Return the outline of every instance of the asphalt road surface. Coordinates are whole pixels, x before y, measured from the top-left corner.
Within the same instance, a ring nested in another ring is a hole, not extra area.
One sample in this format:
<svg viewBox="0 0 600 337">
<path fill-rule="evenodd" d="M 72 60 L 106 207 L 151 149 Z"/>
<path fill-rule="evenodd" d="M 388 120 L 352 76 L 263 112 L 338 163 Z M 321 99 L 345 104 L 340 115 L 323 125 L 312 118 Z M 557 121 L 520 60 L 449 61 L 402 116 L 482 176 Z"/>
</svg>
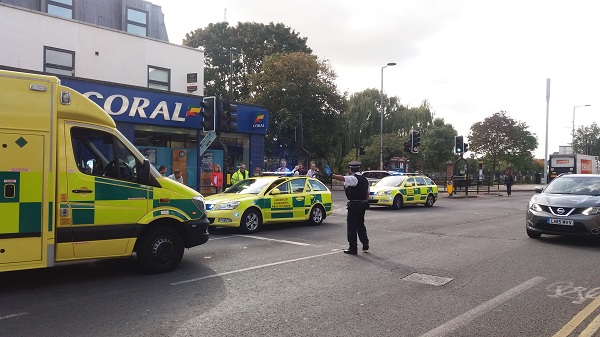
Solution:
<svg viewBox="0 0 600 337">
<path fill-rule="evenodd" d="M 207 244 L 187 250 L 180 266 L 171 273 L 152 275 L 138 274 L 131 259 L 109 260 L 73 264 L 47 269 L 0 274 L 0 336 L 373 336 L 592 336 L 600 325 L 600 280 L 598 276 L 600 240 L 543 236 L 538 240 L 527 238 L 524 226 L 525 209 L 531 192 L 514 192 L 511 197 L 482 194 L 475 198 L 448 198 L 443 194 L 432 208 L 417 206 L 395 210 L 373 207 L 367 211 L 367 225 L 371 250 L 352 257 L 341 252 L 347 245 L 345 234 L 345 212 L 343 192 L 335 191 L 335 213 L 317 227 L 300 224 L 271 225 L 254 235 L 241 235 L 230 229 L 211 229 L 211 238 Z"/>
</svg>

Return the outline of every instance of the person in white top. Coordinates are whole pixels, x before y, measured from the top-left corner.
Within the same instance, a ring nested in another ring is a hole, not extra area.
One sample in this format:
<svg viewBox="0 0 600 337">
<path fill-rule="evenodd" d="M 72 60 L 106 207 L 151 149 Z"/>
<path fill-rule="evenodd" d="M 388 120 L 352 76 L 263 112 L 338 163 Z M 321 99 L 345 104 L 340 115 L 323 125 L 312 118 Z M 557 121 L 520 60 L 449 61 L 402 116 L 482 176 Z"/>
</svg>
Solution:
<svg viewBox="0 0 600 337">
<path fill-rule="evenodd" d="M 173 172 L 173 174 L 169 175 L 168 178 L 172 179 L 178 182 L 183 184 L 183 178 L 180 170 L 176 169 Z"/>
</svg>

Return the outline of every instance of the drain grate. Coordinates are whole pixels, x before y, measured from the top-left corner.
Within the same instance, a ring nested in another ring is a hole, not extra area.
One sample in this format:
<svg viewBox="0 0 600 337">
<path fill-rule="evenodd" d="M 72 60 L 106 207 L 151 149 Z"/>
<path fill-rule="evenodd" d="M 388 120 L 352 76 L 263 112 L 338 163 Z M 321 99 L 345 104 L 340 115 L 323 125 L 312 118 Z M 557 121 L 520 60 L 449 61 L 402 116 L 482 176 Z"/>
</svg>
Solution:
<svg viewBox="0 0 600 337">
<path fill-rule="evenodd" d="M 432 275 L 416 273 L 413 273 L 401 279 L 407 281 L 425 284 L 435 286 L 441 286 L 446 284 L 454 279 L 451 278 L 443 277 Z"/>
</svg>

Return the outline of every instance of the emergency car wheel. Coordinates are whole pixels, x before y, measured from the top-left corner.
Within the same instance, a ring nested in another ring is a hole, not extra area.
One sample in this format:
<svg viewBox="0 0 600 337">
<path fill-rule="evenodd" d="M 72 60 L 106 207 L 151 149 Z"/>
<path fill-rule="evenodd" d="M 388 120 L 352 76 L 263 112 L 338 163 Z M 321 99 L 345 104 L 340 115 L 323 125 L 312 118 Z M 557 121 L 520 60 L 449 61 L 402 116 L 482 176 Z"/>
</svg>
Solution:
<svg viewBox="0 0 600 337">
<path fill-rule="evenodd" d="M 260 213 L 254 209 L 249 209 L 242 215 L 240 226 L 240 230 L 244 233 L 248 234 L 253 233 L 257 231 L 261 225 L 262 221 Z"/>
<path fill-rule="evenodd" d="M 177 267 L 182 259 L 184 251 L 184 244 L 181 235 L 175 230 L 171 228 L 162 226 L 157 226 L 142 235 L 136 246 L 137 259 L 140 266 L 144 271 L 151 273 L 161 273 L 170 271 Z"/>
<path fill-rule="evenodd" d="M 319 205 L 315 205 L 311 210 L 309 220 L 309 224 L 314 226 L 319 225 L 322 223 L 325 217 L 325 213 L 323 208 Z"/>
<path fill-rule="evenodd" d="M 434 198 L 433 194 L 429 194 L 427 197 L 426 201 L 424 205 L 427 207 L 431 207 L 433 206 L 435 202 L 435 198 Z"/>
<path fill-rule="evenodd" d="M 402 197 L 400 195 L 396 195 L 394 199 L 393 198 L 392 208 L 396 210 L 400 209 L 401 208 L 403 204 Z"/>
</svg>

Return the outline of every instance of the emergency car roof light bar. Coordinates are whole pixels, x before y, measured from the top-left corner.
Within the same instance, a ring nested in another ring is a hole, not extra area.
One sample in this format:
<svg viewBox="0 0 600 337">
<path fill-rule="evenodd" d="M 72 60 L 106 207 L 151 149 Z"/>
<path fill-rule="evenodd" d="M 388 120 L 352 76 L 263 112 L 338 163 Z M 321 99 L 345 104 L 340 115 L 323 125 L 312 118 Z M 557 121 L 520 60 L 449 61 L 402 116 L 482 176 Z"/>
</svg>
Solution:
<svg viewBox="0 0 600 337">
<path fill-rule="evenodd" d="M 281 176 L 279 177 L 288 176 L 292 176 L 295 174 L 292 172 L 275 172 L 265 171 L 260 174 L 263 176 Z"/>
</svg>

